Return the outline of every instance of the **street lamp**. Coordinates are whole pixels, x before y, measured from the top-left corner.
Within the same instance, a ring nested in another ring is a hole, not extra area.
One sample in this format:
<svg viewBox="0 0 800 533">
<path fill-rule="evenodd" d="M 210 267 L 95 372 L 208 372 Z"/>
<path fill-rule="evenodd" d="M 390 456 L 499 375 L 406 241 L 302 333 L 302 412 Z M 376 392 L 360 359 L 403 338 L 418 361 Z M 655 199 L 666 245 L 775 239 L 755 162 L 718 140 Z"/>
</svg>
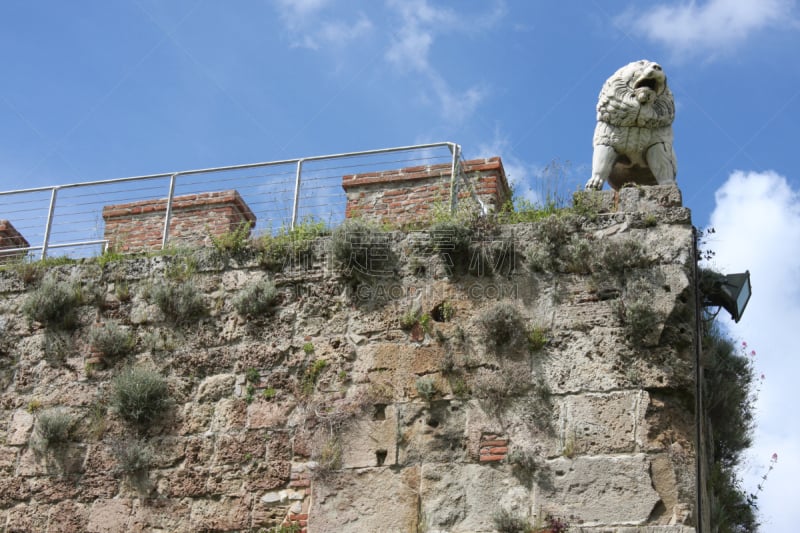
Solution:
<svg viewBox="0 0 800 533">
<path fill-rule="evenodd" d="M 703 294 L 703 306 L 721 306 L 730 314 L 734 321 L 738 323 L 749 301 L 752 291 L 749 270 L 742 273 L 731 274 L 725 275 L 710 271 L 702 271 L 700 278 L 700 289 Z"/>
</svg>

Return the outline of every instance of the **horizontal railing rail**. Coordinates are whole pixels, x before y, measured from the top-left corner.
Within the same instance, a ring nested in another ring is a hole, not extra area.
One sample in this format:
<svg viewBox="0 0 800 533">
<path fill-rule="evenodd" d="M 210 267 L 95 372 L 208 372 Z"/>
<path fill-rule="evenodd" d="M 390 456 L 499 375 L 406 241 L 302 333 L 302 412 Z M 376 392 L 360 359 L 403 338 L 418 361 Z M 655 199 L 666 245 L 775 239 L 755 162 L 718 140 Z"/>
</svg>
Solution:
<svg viewBox="0 0 800 533">
<path fill-rule="evenodd" d="M 441 164 L 448 161 L 451 165 L 451 210 L 456 208 L 460 176 L 464 186 L 471 187 L 461 171 L 461 146 L 450 141 L 398 147 L 170 172 L 5 191 L 0 191 L 0 219 L 8 219 L 30 245 L 1 249 L 2 255 L 40 251 L 42 259 L 48 256 L 48 250 L 71 248 L 74 255 L 84 256 L 104 251 L 109 244 L 103 233 L 102 211 L 104 206 L 147 200 L 166 201 L 161 239 L 161 248 L 169 246 L 173 200 L 181 195 L 235 189 L 257 217 L 256 231 L 273 231 L 278 227 L 293 228 L 307 216 L 332 224 L 343 221 L 346 202 L 341 183 L 342 175 L 394 169 L 406 166 Z"/>
</svg>

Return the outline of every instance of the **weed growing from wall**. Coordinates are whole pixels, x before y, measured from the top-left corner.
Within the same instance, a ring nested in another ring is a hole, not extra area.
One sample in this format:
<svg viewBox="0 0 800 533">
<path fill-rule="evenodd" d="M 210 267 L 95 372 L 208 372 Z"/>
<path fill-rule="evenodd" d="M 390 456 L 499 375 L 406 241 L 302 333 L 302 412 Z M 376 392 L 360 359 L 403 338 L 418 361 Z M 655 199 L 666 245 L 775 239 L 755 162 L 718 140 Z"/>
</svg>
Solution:
<svg viewBox="0 0 800 533">
<path fill-rule="evenodd" d="M 245 316 L 256 317 L 266 314 L 272 310 L 277 297 L 277 290 L 274 283 L 269 280 L 260 280 L 245 287 L 236 294 L 233 299 L 233 306 L 240 315 Z"/>
<path fill-rule="evenodd" d="M 141 426 L 145 426 L 153 422 L 163 415 L 170 404 L 169 391 L 166 379 L 160 374 L 152 370 L 139 367 L 130 367 L 125 369 L 112 380 L 109 404 L 114 411 L 127 422 Z"/>
<path fill-rule="evenodd" d="M 605 270 L 617 276 L 623 276 L 625 272 L 631 269 L 649 266 L 650 262 L 646 256 L 644 249 L 640 241 L 629 238 L 617 239 L 606 240 L 601 249 L 598 261 L 597 268 L 601 270 Z"/>
<path fill-rule="evenodd" d="M 577 228 L 577 221 L 574 216 L 564 215 L 553 215 L 539 220 L 534 228 L 535 243 L 526 251 L 528 263 L 532 270 L 538 272 L 551 272 L 565 269 L 565 265 L 572 265 L 574 269 L 583 268 L 581 264 L 585 259 L 586 254 L 585 247 L 578 236 L 574 235 Z M 572 247 L 569 251 L 562 249 L 572 241 Z"/>
<path fill-rule="evenodd" d="M 118 469 L 120 472 L 133 477 L 139 477 L 146 476 L 152 463 L 153 453 L 151 448 L 144 439 L 129 439 L 115 441 L 112 447 L 112 451 L 117 461 Z"/>
<path fill-rule="evenodd" d="M 46 360 L 51 364 L 63 364 L 75 351 L 75 344 L 71 332 L 67 332 L 59 330 L 46 330 L 42 339 L 42 347 Z"/>
<path fill-rule="evenodd" d="M 102 325 L 91 327 L 89 334 L 89 342 L 91 346 L 105 357 L 121 357 L 132 353 L 135 347 L 136 342 L 132 333 L 128 330 L 123 328 L 113 321 L 110 321 Z"/>
<path fill-rule="evenodd" d="M 390 234 L 376 226 L 357 219 L 349 219 L 332 232 L 329 250 L 334 266 L 342 271 L 348 278 L 363 281 L 370 277 L 385 276 L 393 273 L 392 266 L 393 259 L 390 248 Z"/>
<path fill-rule="evenodd" d="M 72 432 L 75 419 L 65 411 L 59 408 L 53 408 L 41 411 L 37 417 L 34 432 L 34 446 L 42 451 L 49 449 L 68 442 Z"/>
<path fill-rule="evenodd" d="M 437 389 L 434 381 L 432 377 L 428 376 L 424 376 L 417 379 L 415 383 L 415 387 L 417 392 L 420 397 L 429 402 L 430 402 L 436 393 Z"/>
<path fill-rule="evenodd" d="M 189 324 L 197 321 L 206 314 L 206 308 L 203 298 L 194 284 L 189 281 L 178 282 L 172 281 L 154 283 L 149 292 L 150 300 L 157 305 L 165 316 L 167 320 L 175 324 Z"/>
<path fill-rule="evenodd" d="M 472 258 L 472 242 L 474 233 L 470 224 L 461 220 L 451 219 L 434 222 L 428 230 L 429 239 L 433 250 L 438 253 L 444 262 L 447 271 L 450 276 L 461 267 L 470 265 Z"/>
<path fill-rule="evenodd" d="M 314 259 L 313 252 L 313 244 L 317 238 L 328 233 L 324 222 L 316 221 L 312 218 L 304 218 L 293 230 L 282 226 L 275 234 L 269 233 L 263 235 L 253 241 L 253 245 L 258 255 L 259 262 L 264 268 L 274 271 L 282 270 L 286 267 L 299 267 L 310 268 Z"/>
<path fill-rule="evenodd" d="M 324 479 L 330 476 L 333 472 L 342 468 L 342 448 L 341 443 L 337 437 L 332 435 L 317 446 L 312 452 L 311 458 L 317 463 L 312 473 L 314 479 Z"/>
<path fill-rule="evenodd" d="M 533 326 L 527 333 L 528 348 L 531 353 L 535 353 L 541 351 L 546 345 L 548 341 L 547 334 L 547 330 L 537 326 Z"/>
<path fill-rule="evenodd" d="M 165 266 L 164 277 L 175 282 L 185 282 L 191 279 L 197 271 L 198 265 L 197 259 L 190 255 L 184 255 L 182 256 L 176 256 Z"/>
<path fill-rule="evenodd" d="M 473 378 L 472 391 L 479 398 L 487 400 L 492 406 L 502 407 L 510 400 L 526 393 L 532 386 L 530 371 L 526 364 L 507 364 L 495 371 L 485 368 L 479 369 Z"/>
<path fill-rule="evenodd" d="M 492 514 L 492 520 L 496 530 L 500 533 L 528 533 L 532 528 L 530 522 L 525 518 L 505 508 L 500 508 Z"/>
<path fill-rule="evenodd" d="M 248 241 L 252 225 L 249 221 L 241 222 L 236 228 L 217 236 L 209 232 L 209 236 L 214 247 L 217 252 L 230 256 L 234 256 L 242 253 L 248 247 Z"/>
<path fill-rule="evenodd" d="M 483 312 L 478 318 L 478 322 L 484 333 L 484 339 L 487 345 L 497 347 L 503 347 L 509 345 L 523 337 L 526 328 L 521 314 L 515 306 L 507 303 L 500 303 Z"/>
<path fill-rule="evenodd" d="M 302 380 L 302 390 L 303 394 L 308 395 L 312 394 L 316 386 L 317 381 L 324 370 L 327 366 L 327 361 L 324 359 L 316 359 L 311 365 L 307 367 Z"/>
<path fill-rule="evenodd" d="M 634 297 L 629 301 L 620 301 L 617 308 L 619 317 L 622 322 L 626 336 L 631 340 L 634 345 L 639 346 L 644 345 L 648 335 L 656 329 L 661 319 L 659 315 L 652 305 L 647 299 L 639 297 Z"/>
<path fill-rule="evenodd" d="M 39 322 L 49 327 L 64 329 L 72 329 L 77 326 L 77 308 L 82 302 L 80 287 L 70 283 L 59 281 L 51 277 L 46 277 L 39 286 L 30 293 L 22 305 L 22 311 L 29 321 Z"/>
<path fill-rule="evenodd" d="M 42 274 L 42 267 L 36 262 L 25 260 L 13 263 L 13 268 L 18 276 L 26 286 L 30 285 L 39 280 Z"/>
</svg>

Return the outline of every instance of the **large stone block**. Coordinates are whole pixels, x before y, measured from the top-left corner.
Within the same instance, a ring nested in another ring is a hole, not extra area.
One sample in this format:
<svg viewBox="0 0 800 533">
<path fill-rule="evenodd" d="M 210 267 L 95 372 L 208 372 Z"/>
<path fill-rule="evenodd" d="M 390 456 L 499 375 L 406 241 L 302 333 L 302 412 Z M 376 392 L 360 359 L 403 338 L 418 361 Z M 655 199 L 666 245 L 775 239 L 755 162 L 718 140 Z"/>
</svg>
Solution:
<svg viewBox="0 0 800 533">
<path fill-rule="evenodd" d="M 547 462 L 548 475 L 545 481 L 538 481 L 535 502 L 536 508 L 560 517 L 567 517 L 574 522 L 579 520 L 583 526 L 616 525 L 644 525 L 661 498 L 653 487 L 650 475 L 650 460 L 643 454 L 624 456 L 612 456 L 578 457 L 573 460 L 565 458 L 555 459 Z"/>
<path fill-rule="evenodd" d="M 398 436 L 397 405 L 392 404 L 379 406 L 370 410 L 371 416 L 360 417 L 347 426 L 340 438 L 342 445 L 342 460 L 344 468 L 356 468 L 382 466 L 389 466 L 397 463 L 397 440 Z"/>
<path fill-rule="evenodd" d="M 560 402 L 559 426 L 562 451 L 569 446 L 572 454 L 607 454 L 633 452 L 642 439 L 637 434 L 637 429 L 641 428 L 648 403 L 649 397 L 645 391 L 620 391 L 607 393 L 590 393 L 564 397 Z"/>
<path fill-rule="evenodd" d="M 129 499 L 105 499 L 95 501 L 91 507 L 90 515 L 86 530 L 87 533 L 127 533 L 129 530 L 129 523 L 131 519 L 132 509 L 134 500 Z"/>
<path fill-rule="evenodd" d="M 496 531 L 492 517 L 501 508 L 525 518 L 531 518 L 531 491 L 511 474 L 509 470 L 483 464 L 451 464 L 423 464 L 422 469 L 420 492 L 421 503 L 420 512 L 420 521 L 430 531 L 447 531 L 451 533 L 484 532 Z"/>
<path fill-rule="evenodd" d="M 314 482 L 313 487 L 312 503 L 309 513 L 308 533 L 360 533 L 370 531 L 404 532 L 417 530 L 418 515 L 419 467 L 411 467 L 398 470 L 385 467 L 365 469 L 340 471 L 323 480 Z"/>
<path fill-rule="evenodd" d="M 459 401 L 440 400 L 427 403 L 410 403 L 401 405 L 397 427 L 399 446 L 398 463 L 406 465 L 424 462 L 456 462 L 466 459 L 466 403 Z"/>
</svg>

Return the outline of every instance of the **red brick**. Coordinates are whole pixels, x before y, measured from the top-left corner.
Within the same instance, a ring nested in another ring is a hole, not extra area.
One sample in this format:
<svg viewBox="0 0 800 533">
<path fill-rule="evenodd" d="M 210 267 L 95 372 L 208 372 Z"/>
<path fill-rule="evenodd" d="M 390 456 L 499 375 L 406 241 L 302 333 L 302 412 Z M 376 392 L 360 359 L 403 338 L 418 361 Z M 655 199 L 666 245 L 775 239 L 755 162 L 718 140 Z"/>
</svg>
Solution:
<svg viewBox="0 0 800 533">
<path fill-rule="evenodd" d="M 480 447 L 506 446 L 508 443 L 508 439 L 494 439 L 490 440 L 485 440 L 480 442 Z"/>
<path fill-rule="evenodd" d="M 507 456 L 503 455 L 481 455 L 479 459 L 481 463 L 482 462 L 491 462 L 502 461 Z"/>
</svg>

